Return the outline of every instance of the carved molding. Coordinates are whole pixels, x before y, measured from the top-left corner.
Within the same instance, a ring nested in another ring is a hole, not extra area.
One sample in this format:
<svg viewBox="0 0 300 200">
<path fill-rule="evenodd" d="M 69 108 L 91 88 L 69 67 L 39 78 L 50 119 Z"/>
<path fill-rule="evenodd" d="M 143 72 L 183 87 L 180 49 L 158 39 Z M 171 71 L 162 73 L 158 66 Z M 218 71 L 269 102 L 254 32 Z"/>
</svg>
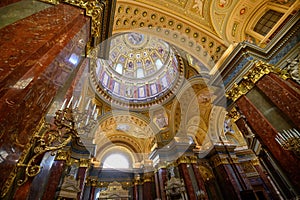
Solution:
<svg viewBox="0 0 300 200">
<path fill-rule="evenodd" d="M 241 114 L 239 112 L 236 108 L 237 107 L 233 107 L 227 114 L 227 116 L 233 120 L 233 122 L 235 122 L 239 119 L 241 118 Z"/>
<path fill-rule="evenodd" d="M 243 95 L 247 94 L 255 85 L 255 83 L 259 81 L 263 76 L 272 72 L 273 73 L 278 74 L 281 78 L 285 79 L 289 78 L 289 76 L 285 70 L 280 70 L 279 68 L 275 68 L 273 65 L 266 63 L 262 61 L 256 61 L 253 68 L 252 68 L 245 74 L 243 78 L 239 83 L 235 83 L 233 87 L 230 90 L 226 92 L 226 97 L 235 101 L 241 97 Z"/>
<path fill-rule="evenodd" d="M 16 164 L 15 168 L 10 174 L 8 178 L 1 189 L 1 191 L 0 198 L 4 198 L 10 189 L 13 185 L 19 171 L 18 163 L 24 163 L 26 160 L 30 152 L 34 145 L 34 141 L 36 137 L 40 135 L 45 124 L 45 120 L 46 119 L 42 118 L 37 127 L 33 135 L 32 136 L 31 141 L 27 143 L 19 159 L 17 164 Z M 19 180 L 18 183 L 19 184 L 23 183 L 26 180 Z"/>
</svg>

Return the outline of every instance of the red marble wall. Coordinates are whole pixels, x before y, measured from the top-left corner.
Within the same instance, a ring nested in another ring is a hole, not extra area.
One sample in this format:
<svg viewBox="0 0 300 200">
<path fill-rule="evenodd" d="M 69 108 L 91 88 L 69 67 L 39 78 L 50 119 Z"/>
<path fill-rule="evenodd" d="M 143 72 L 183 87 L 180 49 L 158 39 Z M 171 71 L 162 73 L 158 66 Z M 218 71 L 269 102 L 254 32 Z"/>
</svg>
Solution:
<svg viewBox="0 0 300 200">
<path fill-rule="evenodd" d="M 3 7 L 4 7 L 10 4 L 15 3 L 19 1 L 22 1 L 20 0 L 1 0 L 0 3 L 0 8 Z"/>
<path fill-rule="evenodd" d="M 242 96 L 242 97 L 238 99 L 236 103 L 240 110 L 246 118 L 250 125 L 252 129 L 256 132 L 256 136 L 259 140 L 262 145 L 270 152 L 277 161 L 282 168 L 285 173 L 290 179 L 296 187 L 300 188 L 300 175 L 299 171 L 300 161 L 292 152 L 284 150 L 275 140 L 275 137 L 278 131 L 272 127 L 272 126 L 264 116 L 251 102 L 246 96 Z"/>
<path fill-rule="evenodd" d="M 265 76 L 257 82 L 256 86 L 281 110 L 294 124 L 299 130 L 300 128 L 300 94 L 293 89 L 289 86 L 287 84 L 288 82 L 277 77 L 277 75 L 271 73 L 271 74 Z"/>
<path fill-rule="evenodd" d="M 153 182 L 144 182 L 143 187 L 143 200 L 153 200 L 155 195 L 152 194 L 152 186 Z"/>
<path fill-rule="evenodd" d="M 61 4 L 46 9 L 29 17 L 23 19 L 0 30 L 0 46 L 1 50 L 0 61 L 0 111 L 1 115 L 0 120 L 0 150 L 6 151 L 9 155 L 0 165 L 0 170 L 8 173 L 1 173 L 0 182 L 5 182 L 31 137 L 38 123 L 48 110 L 57 92 L 63 85 L 71 73 L 77 66 L 70 63 L 68 59 L 73 52 L 80 56 L 84 51 L 84 46 L 79 44 L 80 39 L 86 41 L 89 34 L 89 18 L 82 15 L 82 11 L 76 7 Z M 19 84 L 21 80 L 29 82 L 25 84 Z"/>
</svg>

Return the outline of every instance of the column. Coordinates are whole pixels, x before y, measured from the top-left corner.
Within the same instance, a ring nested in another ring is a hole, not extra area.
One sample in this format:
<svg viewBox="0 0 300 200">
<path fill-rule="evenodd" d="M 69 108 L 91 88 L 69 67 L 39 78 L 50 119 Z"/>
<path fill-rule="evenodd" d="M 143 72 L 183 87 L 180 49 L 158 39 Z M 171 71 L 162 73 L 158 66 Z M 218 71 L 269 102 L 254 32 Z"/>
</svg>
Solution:
<svg viewBox="0 0 300 200">
<path fill-rule="evenodd" d="M 83 15 L 81 10 L 76 7 L 60 4 L 42 11 L 5 27 L 0 30 L 0 35 L 6 42 L 1 44 L 0 66 L 4 69 L 0 71 L 0 110 L 1 114 L 0 125 L 0 129 L 6 134 L 0 134 L 0 148 L 5 150 L 8 144 L 17 154 L 15 160 L 18 160 L 25 146 L 29 141 L 38 123 L 47 111 L 57 92 L 65 82 L 76 66 L 71 63 L 65 62 L 64 58 L 69 57 L 73 52 L 80 56 L 85 50 L 85 46 L 81 47 L 78 40 L 75 36 L 86 40 L 89 35 L 89 19 Z M 12 174 L 16 163 L 12 163 L 8 161 L 4 161 L 0 168 L 1 171 L 6 171 L 0 177 L 0 182 L 5 183 L 11 172 Z M 67 46 L 77 48 L 65 48 Z"/>
<path fill-rule="evenodd" d="M 134 180 L 133 193 L 133 200 L 139 200 L 139 183 L 140 177 L 138 176 L 136 176 Z"/>
<path fill-rule="evenodd" d="M 189 158 L 185 156 L 180 157 L 177 162 L 178 164 L 178 170 L 179 168 L 180 175 L 183 179 L 185 184 L 186 189 L 189 200 L 196 200 L 196 195 L 192 182 L 187 166 L 188 163 L 190 163 L 189 160 Z"/>
<path fill-rule="evenodd" d="M 300 188 L 300 175 L 298 166 L 300 166 L 300 160 L 296 158 L 296 157 L 292 152 L 284 150 L 275 140 L 275 137 L 278 131 L 272 127 L 272 126 L 264 116 L 251 102 L 246 96 L 241 96 L 236 102 L 236 103 L 240 110 L 246 118 L 248 122 L 252 129 L 256 132 L 256 136 L 259 140 L 262 145 L 270 152 L 277 161 L 285 173 L 290 179 L 296 187 L 296 188 Z"/>
<path fill-rule="evenodd" d="M 153 173 L 151 172 L 149 172 L 144 174 L 143 187 L 143 200 L 152 200 L 154 199 L 154 195 L 152 194 L 153 178 Z"/>
<path fill-rule="evenodd" d="M 204 183 L 204 181 L 200 173 L 198 164 L 196 163 L 191 163 L 195 176 L 195 177 L 197 181 L 198 189 L 204 192 L 205 197 L 201 198 L 204 200 L 208 200 L 208 197 Z"/>
<path fill-rule="evenodd" d="M 252 187 L 244 172 L 240 166 L 237 158 L 235 154 L 234 155 L 234 150 L 235 146 L 229 145 L 231 146 L 223 145 L 215 146 L 213 156 L 209 159 L 212 161 L 218 183 L 220 184 L 222 192 L 226 199 L 248 199 L 255 198 Z"/>
<path fill-rule="evenodd" d="M 70 158 L 70 153 L 66 151 L 58 151 L 56 157 L 56 159 L 53 164 L 50 173 L 50 177 L 46 187 L 48 189 L 46 189 L 42 198 L 42 200 L 56 199 L 55 198 L 56 192 L 58 187 L 59 187 L 60 182 L 63 177 L 63 173 L 66 167 L 67 162 Z"/>
<path fill-rule="evenodd" d="M 299 130 L 300 128 L 300 94 L 295 91 L 294 89 L 287 85 L 287 81 L 281 79 L 276 75 L 272 73 L 268 75 L 266 75 L 257 82 L 256 86 L 289 118 L 294 124 Z"/>
<path fill-rule="evenodd" d="M 268 194 L 270 198 L 271 199 L 275 200 L 279 200 L 280 199 L 277 193 L 274 188 L 271 184 L 271 183 L 267 177 L 259 163 L 258 159 L 253 159 L 255 160 L 252 160 L 253 167 L 255 168 L 260 177 L 263 181 L 265 185 L 266 185 L 270 192 Z"/>
<path fill-rule="evenodd" d="M 160 188 L 159 178 L 158 171 L 155 171 L 154 173 L 155 185 L 156 197 L 157 199 L 161 199 Z"/>
<path fill-rule="evenodd" d="M 88 159 L 80 159 L 79 167 L 78 170 L 77 177 L 80 181 L 80 183 L 79 187 L 81 191 L 82 192 L 78 193 L 77 199 L 80 200 L 81 200 L 83 196 L 84 186 L 86 178 L 86 173 L 89 166 L 90 160 Z"/>
<path fill-rule="evenodd" d="M 165 184 L 167 180 L 167 171 L 165 167 L 162 167 L 158 169 L 158 177 L 160 190 L 161 200 L 167 200 L 165 189 Z"/>
</svg>

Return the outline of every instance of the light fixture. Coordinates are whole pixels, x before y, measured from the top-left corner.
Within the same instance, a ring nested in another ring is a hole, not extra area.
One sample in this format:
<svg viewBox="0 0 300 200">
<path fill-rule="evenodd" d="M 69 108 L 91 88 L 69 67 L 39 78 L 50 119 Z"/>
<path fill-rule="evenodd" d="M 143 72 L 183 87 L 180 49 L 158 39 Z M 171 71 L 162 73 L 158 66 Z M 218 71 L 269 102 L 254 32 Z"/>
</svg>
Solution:
<svg viewBox="0 0 300 200">
<path fill-rule="evenodd" d="M 295 155 L 299 158 L 300 158 L 300 133 L 294 128 L 293 129 L 285 130 L 284 130 L 280 132 L 276 135 L 275 140 L 281 145 L 283 149 L 288 150 L 294 152 Z"/>
</svg>

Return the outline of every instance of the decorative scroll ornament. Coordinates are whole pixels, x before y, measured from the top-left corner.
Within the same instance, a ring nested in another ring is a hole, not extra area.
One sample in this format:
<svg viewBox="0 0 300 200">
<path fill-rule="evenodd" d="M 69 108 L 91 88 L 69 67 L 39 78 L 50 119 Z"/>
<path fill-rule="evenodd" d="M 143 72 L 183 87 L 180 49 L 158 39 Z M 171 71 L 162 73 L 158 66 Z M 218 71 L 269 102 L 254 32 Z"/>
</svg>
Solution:
<svg viewBox="0 0 300 200">
<path fill-rule="evenodd" d="M 237 107 L 233 107 L 230 111 L 230 112 L 227 113 L 227 116 L 233 120 L 233 122 L 235 122 L 242 117 L 241 116 L 241 115 L 236 108 Z"/>
<path fill-rule="evenodd" d="M 78 138 L 78 133 L 74 128 L 74 124 L 72 114 L 72 110 L 68 108 L 63 110 L 58 110 L 56 113 L 54 124 L 50 125 L 51 124 L 46 124 L 42 136 L 35 136 L 32 141 L 33 143 L 33 153 L 32 151 L 33 156 L 30 158 L 28 162 L 17 163 L 17 167 L 25 167 L 25 178 L 18 180 L 18 185 L 24 184 L 28 179 L 28 177 L 33 177 L 37 175 L 40 171 L 40 167 L 39 162 L 41 157 L 47 152 L 52 152 L 52 156 L 56 154 L 54 152 L 61 149 L 69 144 L 73 138 Z"/>
<path fill-rule="evenodd" d="M 300 62 L 299 64 L 300 58 L 300 54 L 298 54 L 298 56 L 294 59 L 288 59 L 287 61 L 288 65 L 284 68 L 294 81 L 296 81 L 299 85 L 300 83 Z"/>
<path fill-rule="evenodd" d="M 235 101 L 241 97 L 241 96 L 246 94 L 254 87 L 256 82 L 260 80 L 263 76 L 272 72 L 278 74 L 281 78 L 285 79 L 289 78 L 289 76 L 285 70 L 281 70 L 277 68 L 270 64 L 266 63 L 262 61 L 256 61 L 253 68 L 248 71 L 244 76 L 240 83 L 235 83 L 232 88 L 228 91 L 226 93 L 226 97 Z"/>
<path fill-rule="evenodd" d="M 92 106 L 90 104 L 91 100 L 89 100 L 85 106 L 84 112 L 79 111 L 78 107 L 81 101 L 81 96 L 74 104 L 72 109 L 73 96 L 69 101 L 66 107 L 67 99 L 63 102 L 62 107 L 55 113 L 54 122 L 45 124 L 45 126 L 41 129 L 40 134 L 35 136 L 31 141 L 33 145 L 32 146 L 33 151 L 28 154 L 28 162 L 25 160 L 17 162 L 17 167 L 25 167 L 25 178 L 18 180 L 18 185 L 24 184 L 28 179 L 28 177 L 33 177 L 39 174 L 41 168 L 39 163 L 42 156 L 47 152 L 51 152 L 51 156 L 56 154 L 56 160 L 63 160 L 70 161 L 70 152 L 64 149 L 72 140 L 76 140 L 80 141 L 80 136 L 91 130 L 97 122 L 98 113 L 96 110 L 96 105 Z M 91 109 L 89 108 L 94 107 Z"/>
</svg>

